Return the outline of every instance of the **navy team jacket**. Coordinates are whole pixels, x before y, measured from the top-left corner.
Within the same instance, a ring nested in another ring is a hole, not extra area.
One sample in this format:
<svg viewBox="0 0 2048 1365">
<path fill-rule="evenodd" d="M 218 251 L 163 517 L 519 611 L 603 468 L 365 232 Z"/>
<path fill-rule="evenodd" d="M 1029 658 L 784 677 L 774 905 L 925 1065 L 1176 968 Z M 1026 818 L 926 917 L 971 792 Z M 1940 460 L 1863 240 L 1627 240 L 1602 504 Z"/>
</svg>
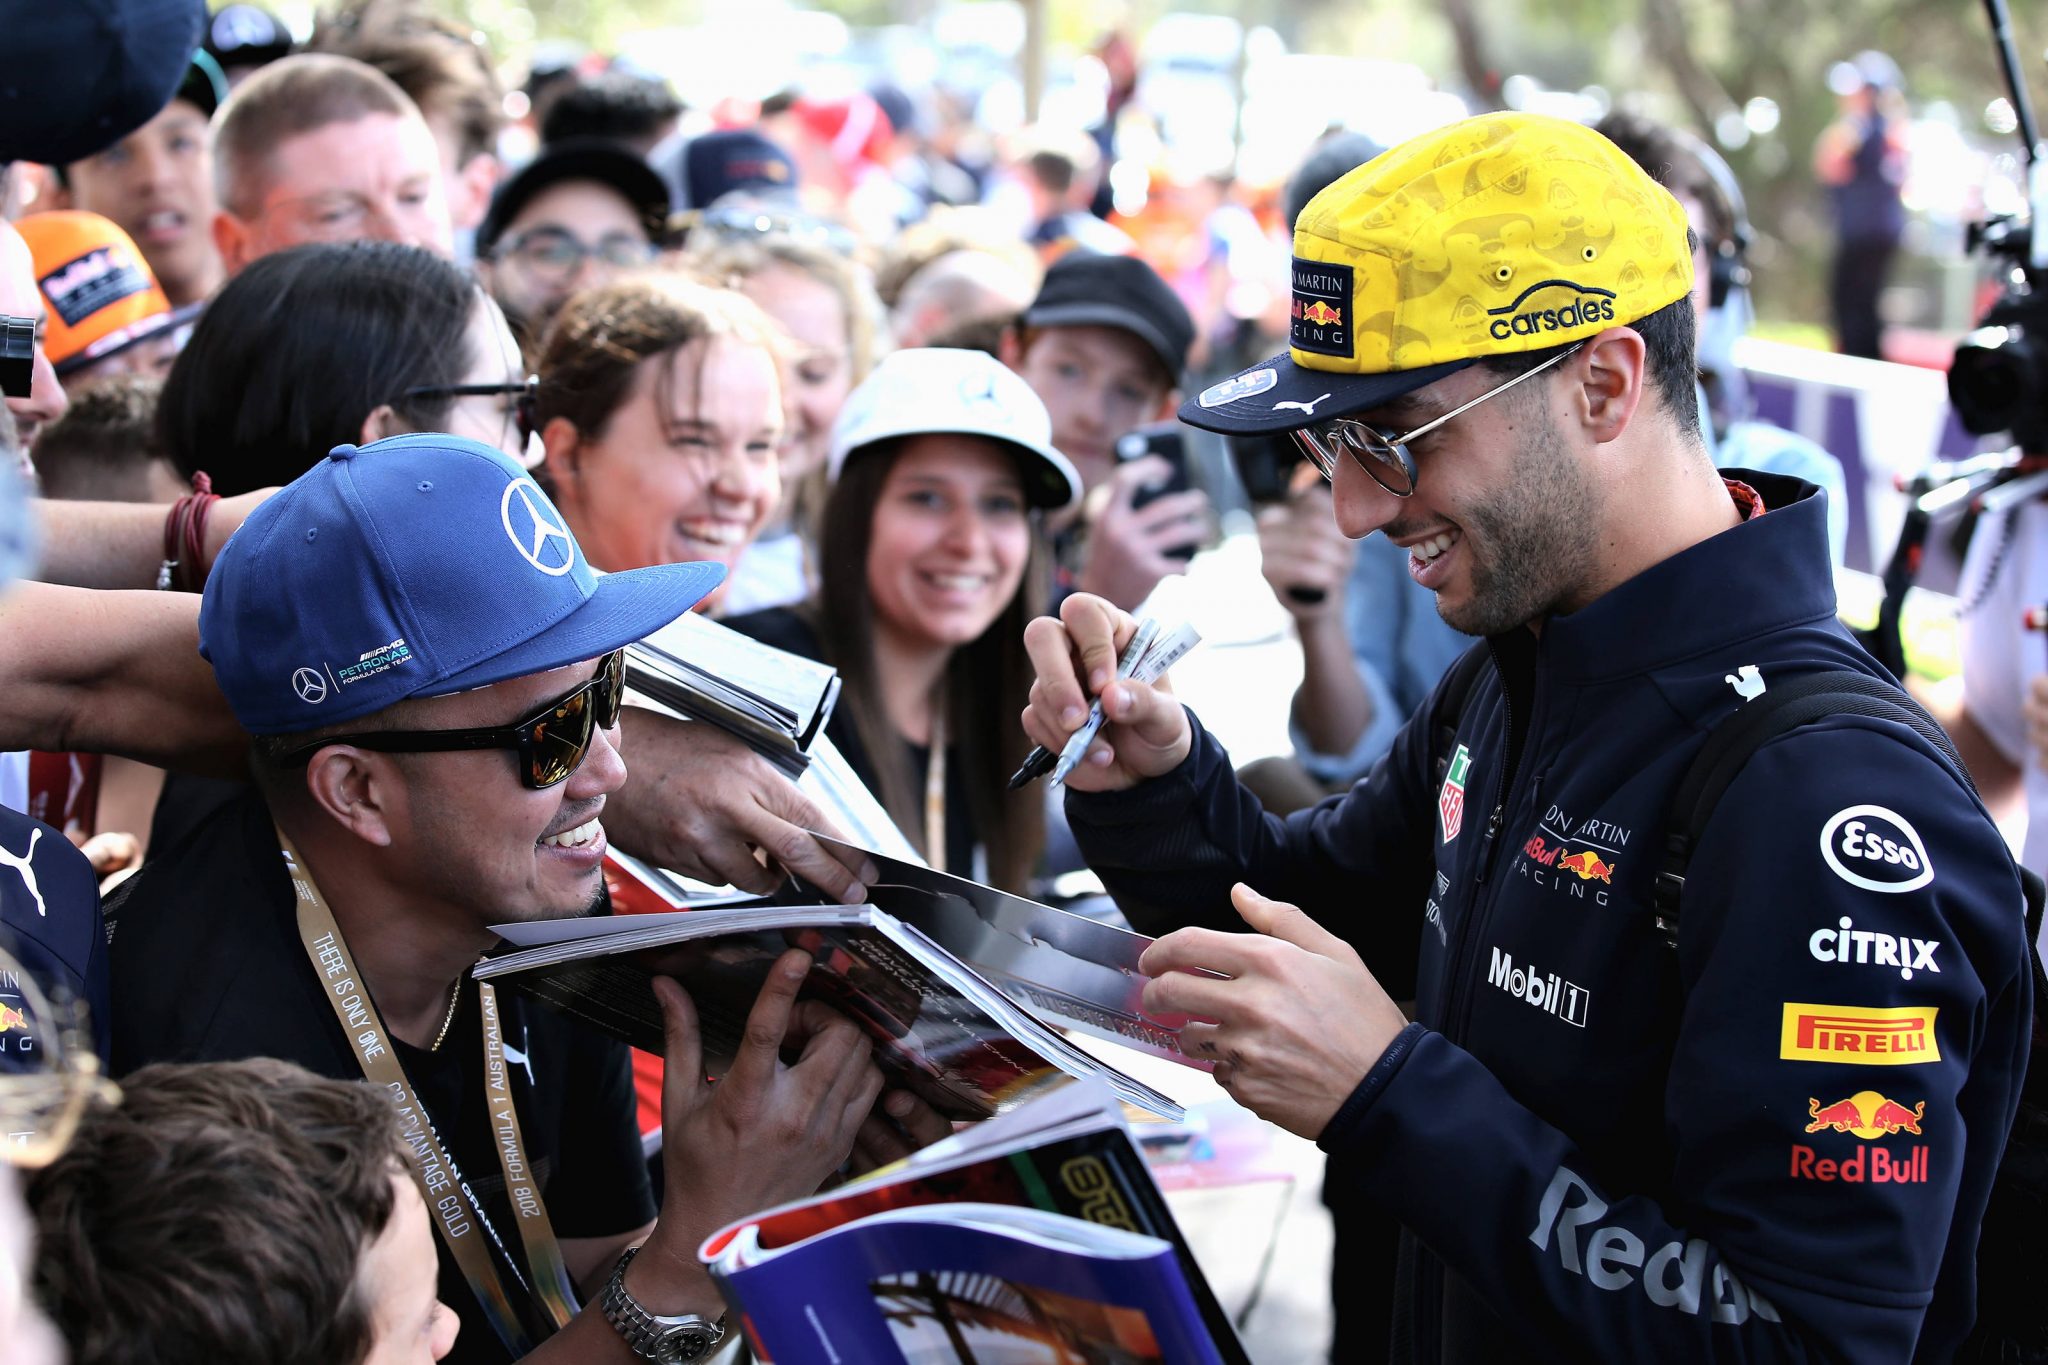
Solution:
<svg viewBox="0 0 2048 1365">
<path fill-rule="evenodd" d="M 1980 803 L 1907 726 L 1842 716 L 1783 735 L 1757 751 L 1720 802 L 1691 863 L 1677 951 L 1660 939 L 1650 905 L 1661 827 L 1674 787 L 1710 729 L 1758 690 L 1808 671 L 1847 668 L 1887 676 L 1836 622 L 1822 502 L 1810 485 L 1744 473 L 1771 510 L 1651 568 L 1580 611 L 1491 641 L 1495 661 L 1470 692 L 1444 782 L 1435 783 L 1427 721 L 1411 721 L 1377 769 L 1350 792 L 1283 821 L 1263 813 L 1205 732 L 1181 768 L 1128 793 L 1069 795 L 1067 809 L 1084 851 L 1133 920 L 1152 933 L 1189 923 L 1242 930 L 1226 899 L 1233 880 L 1300 906 L 1355 944 L 1392 995 L 1416 1000 L 1415 1020 L 1356 1087 L 1319 1140 L 1332 1157 L 1328 1177 L 1380 1203 L 1413 1232 L 1396 1327 L 1418 1361 L 1898 1361 L 1947 1358 L 1973 1319 L 1977 1232 L 2025 1069 L 2031 1002 L 2020 883 L 2000 837 Z"/>
</svg>

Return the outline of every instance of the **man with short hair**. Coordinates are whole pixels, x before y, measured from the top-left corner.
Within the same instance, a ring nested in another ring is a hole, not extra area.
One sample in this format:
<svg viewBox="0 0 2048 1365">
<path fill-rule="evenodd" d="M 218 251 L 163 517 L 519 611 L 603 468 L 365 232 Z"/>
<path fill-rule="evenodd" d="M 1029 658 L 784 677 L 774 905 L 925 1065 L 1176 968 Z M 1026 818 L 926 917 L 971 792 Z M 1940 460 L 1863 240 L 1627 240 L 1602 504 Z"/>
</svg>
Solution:
<svg viewBox="0 0 2048 1365">
<path fill-rule="evenodd" d="M 669 205 L 668 188 L 643 159 L 601 138 L 551 144 L 500 188 L 477 234 L 476 274 L 499 304 L 523 346 L 532 353 L 555 314 L 573 293 L 610 281 L 623 271 L 650 264 L 666 233 Z"/>
<path fill-rule="evenodd" d="M 1066 529 L 1059 542 L 1060 589 L 1093 592 L 1128 610 L 1136 609 L 1163 577 L 1183 571 L 1186 557 L 1208 532 L 1206 495 L 1191 488 L 1146 499 L 1141 495 L 1173 477 L 1168 461 L 1156 455 L 1119 463 L 1115 443 L 1134 428 L 1168 419 L 1173 413 L 1195 328 L 1186 307 L 1154 269 L 1139 258 L 1075 251 L 1057 260 L 1003 342 L 1001 358 L 1030 384 L 1052 417 L 1054 443 L 1074 464 L 1091 494 L 1079 525 Z"/>
<path fill-rule="evenodd" d="M 1233 433 L 1295 434 L 1333 487 L 1339 525 L 1399 543 L 1447 623 L 1488 640 L 1465 689 L 1442 688 L 1347 795 L 1277 821 L 1232 780 L 1226 756 L 1164 689 L 1108 679 L 1134 623 L 1100 600 L 1078 595 L 1026 635 L 1039 678 L 1025 728 L 1057 750 L 1097 692 L 1111 721 L 1067 783 L 1067 815 L 1091 863 L 1140 927 L 1184 926 L 1146 952 L 1146 1010 L 1195 1018 L 1183 1040 L 1240 1103 L 1325 1147 L 1329 1178 L 1406 1226 L 1394 1337 L 1416 1361 L 1948 1359 L 1974 1316 L 1977 1237 L 2024 1076 L 2033 1003 L 2020 881 L 2004 842 L 1963 776 L 1921 729 L 1866 713 L 1827 713 L 1754 749 L 1725 789 L 1682 871 L 1681 918 L 1656 894 L 1676 788 L 1710 733 L 1760 696 L 1825 670 L 1890 681 L 1836 620 L 1822 505 L 1812 484 L 1714 468 L 1698 431 L 1688 228 L 1679 204 L 1603 137 L 1567 120 L 1508 112 L 1422 135 L 1339 179 L 1311 202 L 1295 229 L 1290 349 L 1202 391 L 1182 418 Z"/>
<path fill-rule="evenodd" d="M 140 1340 L 149 1360 L 240 1365 L 393 1365 L 445 1358 L 456 1338 L 457 1318 L 434 1294 L 434 1240 L 428 1210 L 405 1171 L 397 1114 L 386 1097 L 366 1086 L 319 1077 L 285 1061 L 253 1060 L 145 1067 L 124 1082 L 119 1104 L 94 1104 L 84 1115 L 70 1145 L 51 1165 L 29 1176 L 24 1192 L 39 1234 L 34 1266 L 37 1296 L 64 1333 L 73 1365 L 116 1365 L 137 1360 Z"/>
<path fill-rule="evenodd" d="M 785 954 L 761 989 L 741 1052 L 713 1090 L 704 1081 L 693 1007 L 672 981 L 658 983 L 668 1027 L 664 1168 L 669 1214 L 654 1226 L 624 1047 L 547 1009 L 469 979 L 496 922 L 586 915 L 603 904 L 604 815 L 627 774 L 617 748 L 624 646 L 690 607 L 722 576 L 716 565 L 677 564 L 596 577 L 548 497 L 503 453 L 463 438 L 425 434 L 342 448 L 256 510 L 215 562 L 200 614 L 200 645 L 241 725 L 255 737 L 257 786 L 124 884 L 111 908 L 117 1073 L 151 1061 L 277 1056 L 339 1079 L 367 1078 L 397 1099 L 442 1241 L 442 1295 L 466 1320 L 455 1360 L 531 1358 L 599 1362 L 634 1358 L 607 1318 L 694 1315 L 696 1340 L 714 1339 L 719 1297 L 694 1260 L 698 1241 L 733 1217 L 812 1191 L 846 1157 L 882 1086 L 865 1038 L 847 1020 L 794 1009 L 805 961 Z M 605 1304 L 549 1336 L 580 1288 Z M 647 1255 L 617 1259 L 645 1236 Z"/>
<path fill-rule="evenodd" d="M 470 232 L 482 221 L 502 171 L 496 144 L 504 124 L 503 93 L 482 35 L 450 19 L 428 14 L 407 0 L 353 0 L 321 16 L 307 50 L 332 53 L 362 61 L 389 76 L 417 105 L 440 149 L 452 224 L 458 232 Z"/>
<path fill-rule="evenodd" d="M 217 207 L 208 123 L 227 94 L 226 83 L 210 56 L 203 52 L 196 55 L 172 100 L 141 128 L 91 156 L 57 168 L 60 187 L 55 206 L 93 212 L 111 220 L 134 239 L 174 308 L 206 301 L 226 276 L 212 230 Z"/>
<path fill-rule="evenodd" d="M 383 240 L 425 247 L 447 256 L 453 252 L 453 233 L 439 148 L 419 109 L 386 75 L 350 58 L 303 53 L 267 65 L 240 86 L 221 109 L 212 135 L 219 208 L 213 223 L 214 238 L 230 276 L 261 256 L 307 242 Z"/>
</svg>

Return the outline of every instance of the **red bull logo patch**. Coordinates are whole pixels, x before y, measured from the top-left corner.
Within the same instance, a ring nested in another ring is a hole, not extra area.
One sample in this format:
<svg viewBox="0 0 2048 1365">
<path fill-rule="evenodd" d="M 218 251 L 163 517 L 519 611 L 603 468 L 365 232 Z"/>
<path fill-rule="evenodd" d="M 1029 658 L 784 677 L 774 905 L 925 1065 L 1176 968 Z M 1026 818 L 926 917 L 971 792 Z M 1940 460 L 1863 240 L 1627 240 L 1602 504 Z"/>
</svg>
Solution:
<svg viewBox="0 0 2048 1365">
<path fill-rule="evenodd" d="M 0 1033 L 16 1030 L 27 1031 L 29 1022 L 25 1012 L 0 1004 Z"/>
<path fill-rule="evenodd" d="M 1867 1090 L 1825 1107 L 1815 1098 L 1809 1098 L 1809 1114 L 1813 1120 L 1804 1129 L 1809 1134 L 1827 1130 L 1852 1133 L 1860 1138 L 1869 1139 L 1904 1131 L 1916 1136 L 1921 1134 L 1920 1120 L 1924 1116 L 1925 1100 L 1919 1101 L 1911 1110 L 1877 1092 Z"/>
<path fill-rule="evenodd" d="M 1289 338 L 1292 349 L 1347 360 L 1355 359 L 1355 338 L 1345 322 L 1352 305 L 1355 277 L 1351 265 L 1327 263 L 1296 257 L 1293 262 Z"/>
<path fill-rule="evenodd" d="M 1447 844 L 1455 839 L 1461 830 L 1465 804 L 1465 786 L 1470 764 L 1470 755 L 1467 746 L 1460 744 L 1456 749 L 1448 766 L 1439 798 L 1439 811 L 1442 828 L 1442 841 Z"/>
<path fill-rule="evenodd" d="M 1858 1147 L 1844 1157 L 1823 1157 L 1815 1147 L 1795 1142 L 1791 1149 L 1789 1176 L 1794 1179 L 1849 1183 L 1926 1183 L 1929 1178 L 1929 1146 L 1913 1145 L 1904 1155 L 1882 1146 Z M 1825 1106 L 1816 1097 L 1809 1097 L 1807 1133 L 1846 1133 L 1868 1142 L 1902 1133 L 1920 1136 L 1926 1101 L 1918 1101 L 1910 1108 L 1876 1091 L 1864 1091 Z"/>
<path fill-rule="evenodd" d="M 1862 1008 L 1788 1002 L 1782 1006 L 1781 1059 L 1857 1065 L 1911 1065 L 1941 1060 L 1934 1029 L 1937 1007 Z"/>
<path fill-rule="evenodd" d="M 1561 857 L 1557 860 L 1557 865 L 1575 873 L 1581 881 L 1599 880 L 1610 885 L 1614 866 L 1601 859 L 1598 853 L 1592 850 L 1586 850 Z"/>
</svg>

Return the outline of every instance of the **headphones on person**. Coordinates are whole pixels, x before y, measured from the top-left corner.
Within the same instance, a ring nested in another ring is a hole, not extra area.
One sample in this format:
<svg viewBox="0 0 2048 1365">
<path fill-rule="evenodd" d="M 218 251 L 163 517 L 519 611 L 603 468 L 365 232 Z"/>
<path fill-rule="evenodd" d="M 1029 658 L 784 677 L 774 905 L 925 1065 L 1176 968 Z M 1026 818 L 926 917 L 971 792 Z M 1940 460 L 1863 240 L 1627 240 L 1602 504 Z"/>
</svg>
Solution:
<svg viewBox="0 0 2048 1365">
<path fill-rule="evenodd" d="M 1707 207 L 1720 220 L 1728 225 L 1728 235 L 1720 241 L 1707 243 L 1709 274 L 1709 307 L 1721 308 L 1736 288 L 1747 289 L 1753 277 L 1746 255 L 1755 235 L 1747 216 L 1744 195 L 1731 167 L 1711 145 L 1686 129 L 1673 128 L 1668 131 L 1675 142 L 1700 165 L 1711 202 Z"/>
</svg>

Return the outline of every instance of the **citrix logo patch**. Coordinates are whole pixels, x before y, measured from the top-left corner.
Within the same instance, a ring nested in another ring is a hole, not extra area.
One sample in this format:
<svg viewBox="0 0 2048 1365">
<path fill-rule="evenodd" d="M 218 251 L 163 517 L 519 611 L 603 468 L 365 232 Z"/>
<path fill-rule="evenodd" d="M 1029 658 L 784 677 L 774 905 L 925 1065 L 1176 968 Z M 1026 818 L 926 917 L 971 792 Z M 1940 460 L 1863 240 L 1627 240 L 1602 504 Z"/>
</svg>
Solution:
<svg viewBox="0 0 2048 1365">
<path fill-rule="evenodd" d="M 1852 917 L 1844 916 L 1838 920 L 1839 929 L 1824 928 L 1814 931 L 1809 938 L 1809 952 L 1813 959 L 1824 962 L 1869 964 L 1897 968 L 1902 979 L 1911 980 L 1918 969 L 1939 974 L 1941 969 L 1934 959 L 1941 942 L 1854 929 Z"/>
<path fill-rule="evenodd" d="M 1584 286 L 1560 278 L 1543 280 L 1529 286 L 1513 301 L 1504 307 L 1488 310 L 1490 335 L 1498 340 L 1570 329 L 1595 323 L 1613 322 L 1615 316 L 1612 291 Z M 1562 307 L 1523 309 L 1531 296 L 1554 287 L 1573 291 L 1578 296 Z"/>
</svg>

